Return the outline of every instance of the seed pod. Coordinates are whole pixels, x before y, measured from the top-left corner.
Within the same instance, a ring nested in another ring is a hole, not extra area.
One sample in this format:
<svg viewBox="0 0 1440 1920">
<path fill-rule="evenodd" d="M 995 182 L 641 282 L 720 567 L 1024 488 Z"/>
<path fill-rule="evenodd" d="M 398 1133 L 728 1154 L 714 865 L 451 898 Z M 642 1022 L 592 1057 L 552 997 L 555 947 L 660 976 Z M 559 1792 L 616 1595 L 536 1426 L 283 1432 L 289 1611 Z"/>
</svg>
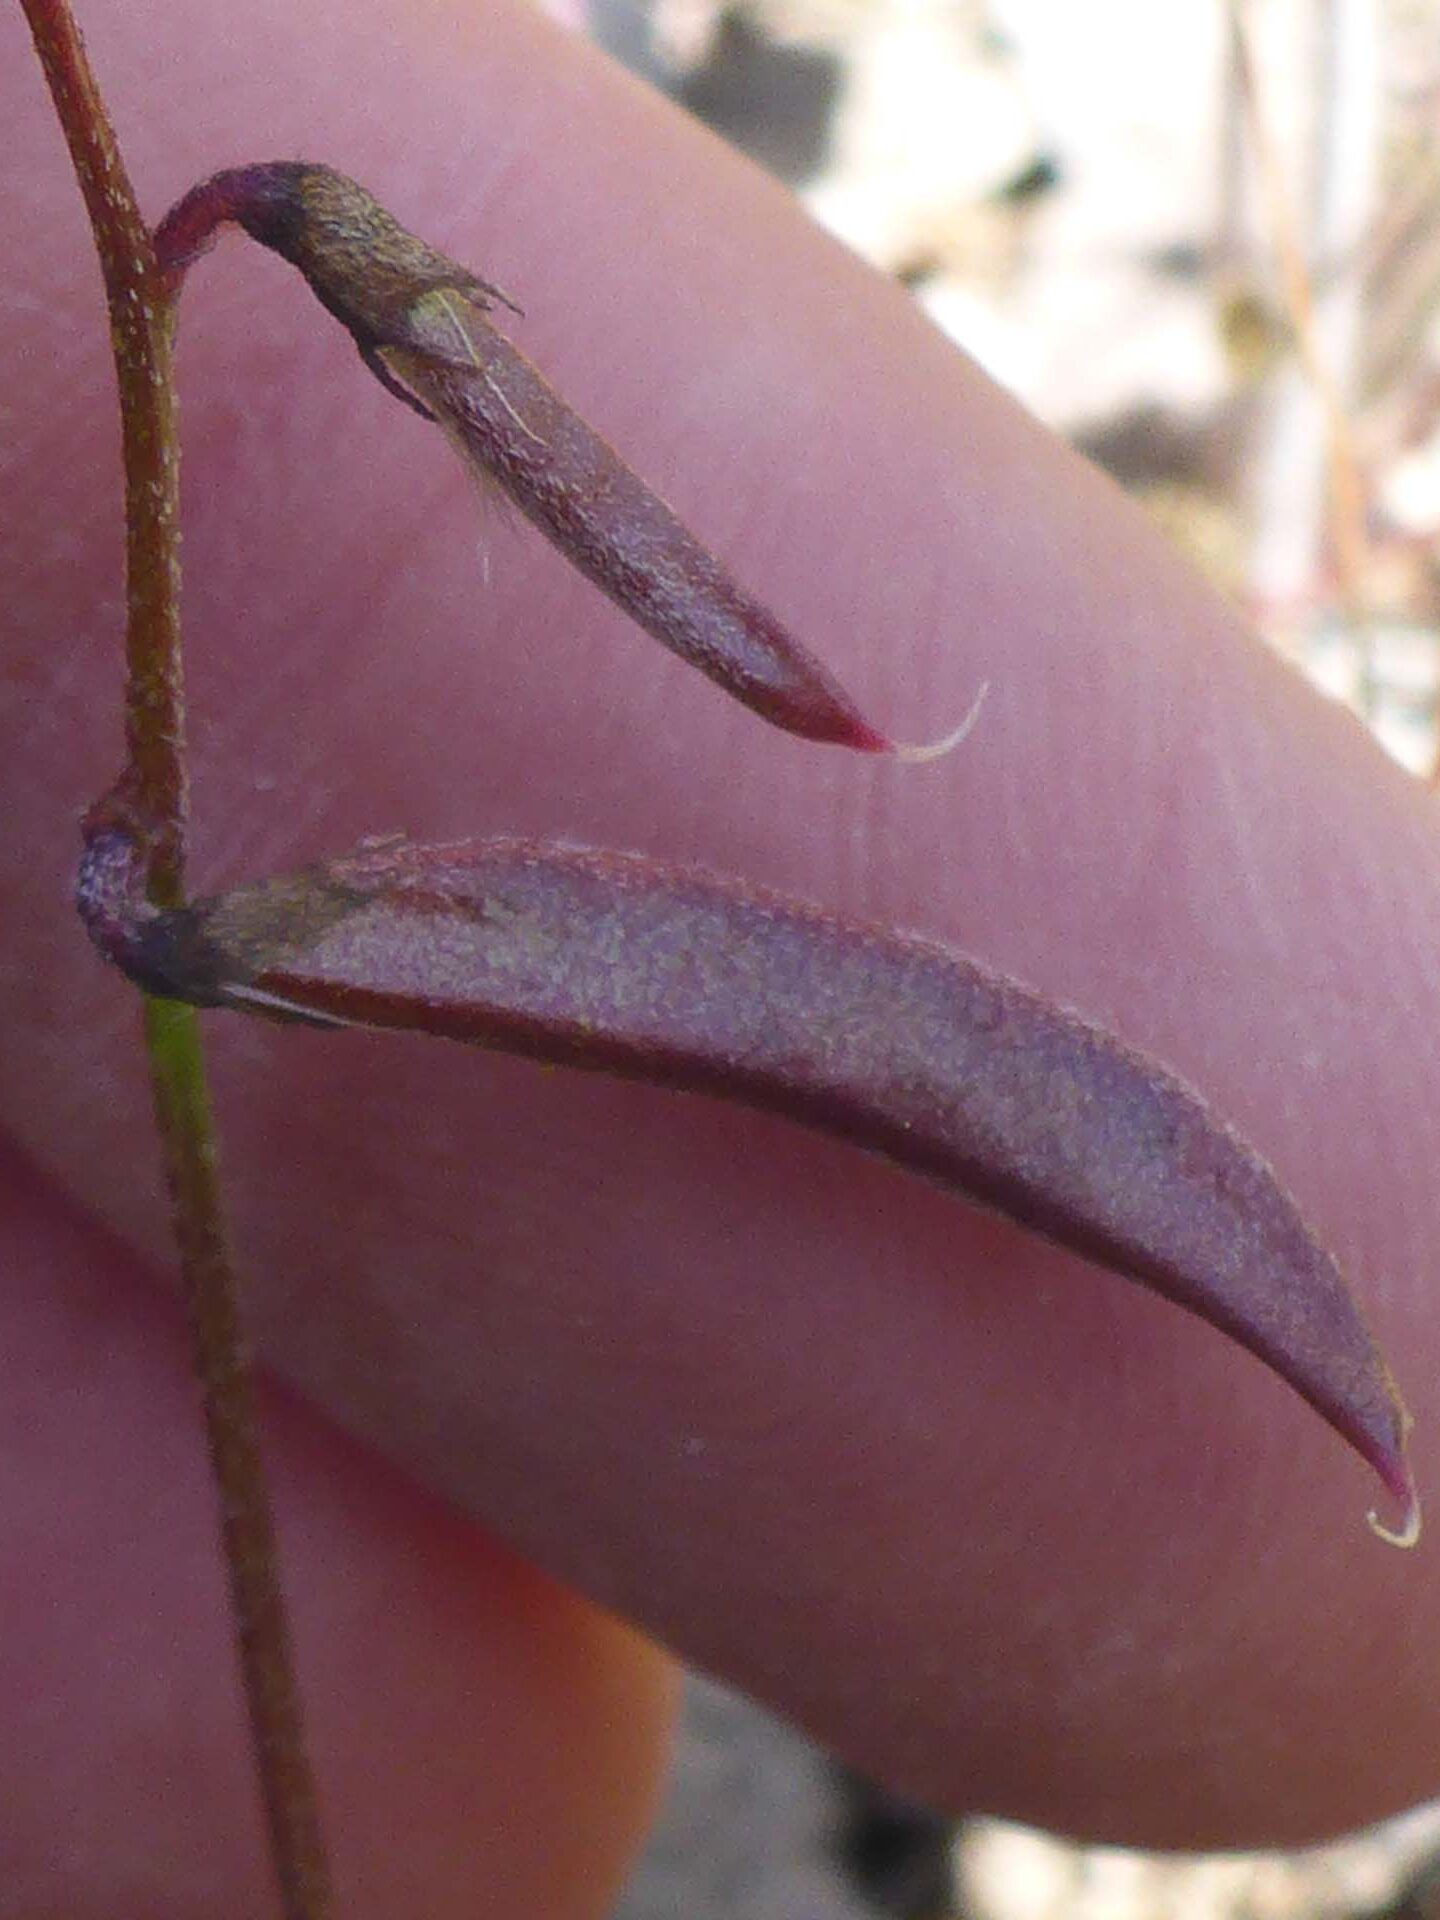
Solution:
<svg viewBox="0 0 1440 1920">
<path fill-rule="evenodd" d="M 545 537 L 641 627 L 772 724 L 804 738 L 872 752 L 892 751 L 892 742 L 870 725 L 824 667 L 722 565 L 486 317 L 503 294 L 408 232 L 359 185 L 328 167 L 284 161 L 226 170 L 191 190 L 166 216 L 155 236 L 157 259 L 174 283 L 209 245 L 221 223 L 232 222 L 298 267 L 323 305 L 350 331 L 366 364 L 391 392 L 443 427 L 467 465 L 494 478 Z"/>
<path fill-rule="evenodd" d="M 170 913 L 117 906 L 116 856 L 104 833 L 92 844 L 91 922 L 105 949 L 151 992 L 278 1017 L 424 1032 L 748 1103 L 864 1147 L 1174 1300 L 1250 1349 L 1306 1398 L 1369 1462 L 1404 1509 L 1399 1540 L 1418 1533 L 1418 1510 L 1404 1452 L 1407 1419 L 1390 1375 L 1335 1264 L 1260 1156 L 1169 1070 L 1086 1021 L 973 960 L 926 941 L 860 926 L 756 890 L 634 856 L 499 839 L 430 848 L 397 841 Z"/>
</svg>

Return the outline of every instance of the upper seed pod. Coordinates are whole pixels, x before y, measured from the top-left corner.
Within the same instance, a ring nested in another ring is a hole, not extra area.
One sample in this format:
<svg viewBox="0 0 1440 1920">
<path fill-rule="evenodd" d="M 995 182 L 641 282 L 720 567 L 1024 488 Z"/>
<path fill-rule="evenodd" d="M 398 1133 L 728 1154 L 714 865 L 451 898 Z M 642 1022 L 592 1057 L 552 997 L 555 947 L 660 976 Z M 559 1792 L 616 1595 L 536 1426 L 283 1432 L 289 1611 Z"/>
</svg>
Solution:
<svg viewBox="0 0 1440 1920">
<path fill-rule="evenodd" d="M 801 737 L 871 752 L 894 751 L 893 743 L 868 723 L 828 671 L 751 595 L 486 317 L 502 293 L 408 232 L 358 184 L 327 167 L 284 161 L 226 170 L 190 191 L 162 221 L 154 242 L 162 270 L 177 278 L 210 243 L 218 226 L 230 221 L 297 266 L 321 302 L 351 333 L 367 366 L 393 392 L 443 428 L 468 464 L 494 478 L 538 529 L 639 625 L 771 723 Z"/>
</svg>

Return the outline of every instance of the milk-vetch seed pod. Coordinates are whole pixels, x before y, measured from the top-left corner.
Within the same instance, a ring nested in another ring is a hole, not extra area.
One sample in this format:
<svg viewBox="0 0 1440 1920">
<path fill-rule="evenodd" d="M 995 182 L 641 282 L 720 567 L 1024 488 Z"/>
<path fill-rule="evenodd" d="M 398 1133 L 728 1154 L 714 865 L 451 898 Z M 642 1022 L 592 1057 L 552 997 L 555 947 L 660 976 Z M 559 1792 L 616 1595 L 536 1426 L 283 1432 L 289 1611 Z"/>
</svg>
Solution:
<svg viewBox="0 0 1440 1920">
<path fill-rule="evenodd" d="M 1403 1510 L 1395 1540 L 1418 1534 L 1418 1510 L 1405 1456 L 1406 1412 L 1342 1276 L 1264 1160 L 1189 1087 L 1153 1059 L 1021 985 L 933 942 L 861 926 L 731 881 L 633 856 L 500 838 L 436 847 L 389 841 L 306 871 L 161 914 L 134 897 L 125 833 L 95 822 L 81 903 L 100 946 L 149 991 L 277 1017 L 425 1032 L 746 1103 L 851 1141 L 1165 1295 L 1248 1347 L 1307 1399 L 1370 1463 Z"/>
<path fill-rule="evenodd" d="M 870 752 L 892 752 L 894 744 L 868 723 L 828 671 L 720 563 L 486 316 L 505 295 L 402 228 L 362 187 L 327 166 L 278 161 L 226 170 L 193 189 L 171 210 L 155 234 L 157 257 L 174 282 L 211 242 L 219 225 L 232 222 L 298 267 L 323 305 L 351 332 L 366 364 L 389 389 L 442 427 L 467 463 L 495 479 L 537 528 L 636 623 L 765 719 L 798 736 Z"/>
</svg>

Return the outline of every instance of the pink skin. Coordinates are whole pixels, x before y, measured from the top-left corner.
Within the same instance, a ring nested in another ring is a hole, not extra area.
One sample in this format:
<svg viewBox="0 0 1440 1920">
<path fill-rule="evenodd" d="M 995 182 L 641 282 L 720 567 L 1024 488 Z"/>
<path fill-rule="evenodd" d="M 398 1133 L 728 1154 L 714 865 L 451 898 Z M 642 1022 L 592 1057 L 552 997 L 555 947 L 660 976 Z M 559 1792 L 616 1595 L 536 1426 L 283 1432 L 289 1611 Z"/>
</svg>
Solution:
<svg viewBox="0 0 1440 1920">
<path fill-rule="evenodd" d="M 261 0 L 236 24 L 96 0 L 88 32 L 146 203 L 158 212 L 197 176 L 261 152 L 312 154 L 364 178 L 406 220 L 521 300 L 516 340 L 895 736 L 933 735 L 991 679 L 980 727 L 950 761 L 910 772 L 782 739 L 663 656 L 525 530 L 477 515 L 435 433 L 388 401 L 291 272 L 239 245 L 220 248 L 188 296 L 183 341 L 199 887 L 289 868 L 376 831 L 561 833 L 705 863 L 956 942 L 1106 1021 L 1183 1070 L 1272 1158 L 1352 1275 L 1413 1409 L 1420 1486 L 1438 1484 L 1435 1314 L 1440 903 L 1431 801 L 1247 639 L 1118 496 L 1044 436 L 751 171 L 520 5 L 459 14 L 366 1 L 319 15 Z M 430 1605 L 470 1624 L 435 1664 L 497 1656 L 475 1590 L 538 1638 L 506 1656 L 518 1699 L 559 1639 L 479 1527 L 802 1719 L 856 1761 L 949 1805 L 989 1805 L 1110 1838 L 1192 1845 L 1308 1838 L 1407 1804 L 1440 1786 L 1440 1596 L 1425 1557 L 1388 1553 L 1364 1531 L 1365 1470 L 1258 1366 L 1185 1316 L 843 1149 L 750 1114 L 395 1038 L 292 1033 L 217 1015 L 214 1048 L 236 1227 L 268 1356 L 306 1399 L 279 1429 L 301 1618 L 320 1621 L 317 1715 L 355 1712 L 389 1635 L 431 1644 Z M 131 1001 L 90 953 L 67 902 L 77 812 L 115 772 L 119 649 L 112 422 L 97 291 L 74 191 L 15 17 L 0 14 L 0 93 L 14 161 L 0 227 L 18 296 L 0 308 L 8 402 L 2 744 L 6 763 L 0 1117 L 24 1155 L 5 1225 L 72 1315 L 104 1287 L 158 1383 L 178 1361 L 149 1289 L 169 1273 Z M 0 1753 L 0 1803 L 23 1779 L 39 1877 L 83 1755 L 133 1747 L 143 1703 L 111 1659 L 82 1697 L 36 1687 L 205 1561 L 203 1497 L 122 1583 L 102 1542 L 86 1583 L 72 1569 L 117 1462 L 148 1489 L 172 1403 L 151 1383 L 111 1437 L 64 1456 L 36 1412 L 0 1460 L 38 1500 L 0 1678 L 44 1750 Z M 479 1684 L 463 1732 L 421 1713 L 356 1769 L 335 1838 L 343 1886 L 377 1816 L 413 1802 L 454 1846 L 523 1718 Z M 96 1843 L 73 1871 L 96 1912 L 120 1844 L 168 1845 L 174 1817 L 121 1765 L 84 1780 Z M 94 1390 L 77 1339 L 22 1346 L 28 1288 L 6 1281 L 0 1352 L 63 1409 Z M 215 1632 L 144 1648 L 176 1715 L 234 1711 Z M 354 1617 L 354 1568 L 388 1555 L 425 1574 L 426 1604 Z M 655 1677 L 627 1647 L 591 1676 L 637 1686 L 637 1768 L 654 1749 Z M 640 1781 L 593 1848 L 592 1912 L 644 1802 Z M 449 1497 L 477 1526 L 427 1544 L 423 1488 Z M 413 1912 L 410 1890 L 367 1890 L 351 1913 Z M 426 1897 L 431 1914 L 473 1908 L 460 1871 Z M 50 1604 L 61 1556 L 90 1613 Z M 244 1803 L 206 1787 L 226 1847 Z M 82 1216 L 110 1237 L 80 1258 Z M 331 1416 L 377 1453 L 323 1436 Z"/>
<path fill-rule="evenodd" d="M 5 1391 L 0 1419 L 6 1547 L 0 1601 L 8 1626 L 3 1671 L 8 1734 L 4 1770 L 7 1912 L 59 1912 L 84 1920 L 115 1914 L 255 1916 L 274 1912 L 236 1689 L 225 1662 L 226 1606 L 183 1336 L 168 1303 L 139 1277 L 134 1260 L 43 1188 L 8 1147 L 0 1171 L 6 1232 Z M 672 1691 L 664 1665 L 636 1636 L 559 1588 L 277 1391 L 266 1408 L 315 1759 L 337 1835 L 337 1911 L 346 1914 L 473 1913 L 475 1887 L 496 1890 L 496 1913 L 596 1914 L 641 1830 Z M 477 1724 L 504 1742 L 506 1766 L 493 1770 L 475 1750 Z"/>
</svg>

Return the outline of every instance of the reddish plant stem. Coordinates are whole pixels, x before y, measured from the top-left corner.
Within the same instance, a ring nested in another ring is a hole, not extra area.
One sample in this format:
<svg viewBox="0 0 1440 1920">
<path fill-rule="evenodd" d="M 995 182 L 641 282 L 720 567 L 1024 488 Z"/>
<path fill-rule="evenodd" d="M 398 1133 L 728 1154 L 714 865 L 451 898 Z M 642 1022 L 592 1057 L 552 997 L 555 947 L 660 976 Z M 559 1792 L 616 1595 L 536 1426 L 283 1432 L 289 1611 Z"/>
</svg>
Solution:
<svg viewBox="0 0 1440 1920">
<path fill-rule="evenodd" d="M 182 896 L 183 840 L 187 806 L 179 601 L 178 428 L 172 365 L 174 307 L 155 265 L 153 248 L 79 33 L 65 0 L 21 0 L 82 190 L 103 275 L 120 400 L 126 501 L 127 662 L 129 677 L 126 707 L 127 766 L 119 787 L 150 835 L 150 890 L 158 905 L 178 904 Z"/>
<path fill-rule="evenodd" d="M 156 267 L 155 253 L 67 0 L 21 0 L 84 197 L 104 278 L 121 411 L 126 508 L 127 647 L 126 766 L 96 813 L 130 822 L 150 902 L 163 908 L 182 905 L 187 790 L 179 597 L 178 422 L 172 358 L 175 307 Z M 256 1435 L 255 1396 L 219 1195 L 216 1152 L 198 1024 L 192 1009 L 146 997 L 146 1039 L 212 1467 L 219 1501 L 231 1603 L 272 1854 L 288 1920 L 324 1920 L 330 1909 L 329 1882 L 315 1792 L 305 1749 L 270 1505 Z"/>
</svg>

